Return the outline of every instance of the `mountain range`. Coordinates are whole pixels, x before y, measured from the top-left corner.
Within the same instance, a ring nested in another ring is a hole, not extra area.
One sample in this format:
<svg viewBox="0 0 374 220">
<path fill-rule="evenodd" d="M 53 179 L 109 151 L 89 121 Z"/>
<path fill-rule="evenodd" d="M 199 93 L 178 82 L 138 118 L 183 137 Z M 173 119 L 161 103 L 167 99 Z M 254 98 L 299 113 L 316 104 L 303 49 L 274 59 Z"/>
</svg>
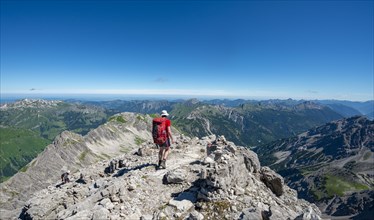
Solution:
<svg viewBox="0 0 374 220">
<path fill-rule="evenodd" d="M 297 134 L 311 128 L 341 117 L 341 115 L 324 106 L 313 103 L 305 102 L 287 101 L 281 102 L 267 101 L 242 104 L 236 107 L 229 107 L 222 105 L 211 104 L 207 101 L 203 102 L 194 99 L 188 100 L 168 101 L 142 100 L 126 101 L 122 100 L 95 102 L 85 102 L 74 100 L 65 101 L 35 100 L 26 99 L 2 105 L 0 109 L 1 143 L 0 158 L 1 162 L 0 171 L 0 181 L 5 180 L 20 170 L 48 145 L 59 133 L 65 130 L 72 131 L 83 135 L 103 123 L 116 113 L 125 112 L 136 112 L 155 115 L 162 110 L 169 111 L 175 127 L 185 134 L 201 137 L 214 133 L 221 134 L 238 144 L 245 146 L 254 146 Z M 236 103 L 241 103 L 239 99 Z"/>
<path fill-rule="evenodd" d="M 314 103 L 323 105 L 330 108 L 345 117 L 349 117 L 358 115 L 362 115 L 367 117 L 370 119 L 374 119 L 373 115 L 374 109 L 374 102 L 373 100 L 362 102 L 335 100 L 310 100 Z M 217 105 L 223 105 L 229 107 L 237 107 L 244 104 L 254 104 L 269 105 L 273 105 L 294 106 L 300 104 L 307 100 L 295 100 L 291 99 L 283 100 L 276 99 L 259 101 L 251 100 L 238 99 L 234 100 L 224 99 L 216 99 L 212 100 L 208 100 L 203 102 L 205 103 Z"/>
<path fill-rule="evenodd" d="M 158 112 L 164 109 L 170 111 L 175 103 L 194 102 L 198 102 L 209 105 L 219 105 L 227 107 L 239 107 L 246 104 L 252 105 L 273 106 L 286 106 L 290 107 L 298 105 L 308 101 L 308 100 L 295 100 L 291 99 L 283 100 L 278 99 L 262 100 L 228 99 L 196 100 L 198 99 L 184 100 L 183 99 L 177 100 L 124 100 L 102 101 L 83 101 L 71 99 L 65 102 L 69 102 L 85 104 L 103 107 L 103 108 L 112 110 L 118 112 L 128 112 L 151 113 Z M 349 117 L 359 115 L 367 116 L 369 119 L 373 119 L 374 105 L 374 100 L 362 102 L 352 101 L 330 100 L 309 100 L 311 102 L 331 108 L 332 110 L 345 117 Z"/>
<path fill-rule="evenodd" d="M 341 115 L 326 107 L 310 102 L 304 102 L 294 106 L 280 105 L 264 105 L 260 103 L 254 104 L 243 104 L 238 107 L 227 107 L 220 105 L 209 105 L 194 101 L 196 102 L 187 102 L 176 104 L 172 110 L 171 114 L 176 127 L 187 134 L 200 137 L 211 134 L 221 134 L 238 144 L 249 147 L 257 146 L 266 143 L 282 138 L 292 136 L 307 130 L 311 128 L 342 117 Z"/>
<path fill-rule="evenodd" d="M 326 105 L 337 111 L 346 117 L 354 116 L 358 114 L 353 112 L 352 113 L 348 112 L 354 110 L 359 112 L 360 114 L 357 115 L 362 115 L 372 120 L 374 119 L 373 115 L 374 111 L 374 100 L 363 102 L 344 101 L 330 100 L 321 100 L 315 102 Z M 345 109 L 349 110 L 347 109 L 352 108 L 348 111 L 344 110 Z"/>
<path fill-rule="evenodd" d="M 66 130 L 73 131 L 80 134 L 85 134 L 91 129 L 97 127 L 106 121 L 109 116 L 105 109 L 95 106 L 91 106 L 79 104 L 68 103 L 61 101 L 57 101 L 35 100 L 26 99 L 11 103 L 5 104 L 0 106 L 0 132 L 1 130 L 0 141 L 1 146 L 0 153 L 0 178 L 2 182 L 20 170 L 41 152 L 46 146 L 52 142 L 57 135 Z"/>
<path fill-rule="evenodd" d="M 337 101 L 329 101 L 319 102 L 315 101 L 277 100 L 256 101 L 240 100 L 218 100 L 202 101 L 192 99 L 171 101 L 127 101 L 119 100 L 104 102 L 85 102 L 74 100 L 64 101 L 24 100 L 0 106 L 1 155 L 1 177 L 3 182 L 19 170 L 19 172 L 0 187 L 1 198 L 0 205 L 6 214 L 11 215 L 9 210 L 18 207 L 31 197 L 33 193 L 52 185 L 62 171 L 68 169 L 78 171 L 93 165 L 96 169 L 99 164 L 108 163 L 111 158 L 126 154 L 144 144 L 150 147 L 149 138 L 149 130 L 151 118 L 156 117 L 161 110 L 169 110 L 174 132 L 185 140 L 187 136 L 200 138 L 211 135 L 224 135 L 232 145 L 241 145 L 254 150 L 258 153 L 261 163 L 272 168 L 281 174 L 289 186 L 297 191 L 300 197 L 317 204 L 325 215 L 350 217 L 354 219 L 365 219 L 373 214 L 373 136 L 373 123 L 368 116 L 354 116 L 370 112 L 373 102 L 358 103 Z M 30 207 L 25 207 L 24 216 L 32 215 Z M 122 111 L 141 112 L 145 114 L 133 113 L 118 113 Z M 261 216 L 266 219 L 266 209 L 261 211 Z M 51 160 L 39 158 L 47 158 L 45 153 Z M 33 159 L 40 153 L 38 159 Z M 55 191 L 49 191 L 53 196 Z M 196 143 L 190 140 L 189 144 Z"/>
<path fill-rule="evenodd" d="M 362 116 L 357 116 L 331 122 L 290 138 L 279 140 L 269 144 L 257 147 L 255 150 L 257 152 L 262 163 L 269 166 L 278 172 L 283 176 L 290 187 L 297 190 L 300 197 L 317 204 L 324 213 L 334 216 L 353 216 L 359 213 L 362 215 L 357 219 L 369 218 L 374 212 L 374 172 L 374 122 Z"/>
</svg>

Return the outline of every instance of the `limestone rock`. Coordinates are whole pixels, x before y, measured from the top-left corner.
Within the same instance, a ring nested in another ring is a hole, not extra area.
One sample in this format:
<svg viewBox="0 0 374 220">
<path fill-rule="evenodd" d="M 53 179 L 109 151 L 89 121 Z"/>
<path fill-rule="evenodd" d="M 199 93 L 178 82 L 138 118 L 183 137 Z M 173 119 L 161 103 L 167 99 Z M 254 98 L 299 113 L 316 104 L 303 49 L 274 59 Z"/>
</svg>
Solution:
<svg viewBox="0 0 374 220">
<path fill-rule="evenodd" d="M 188 220 L 203 220 L 204 218 L 204 216 L 202 214 L 195 210 L 196 211 L 191 212 L 187 219 Z"/>
<path fill-rule="evenodd" d="M 93 212 L 93 216 L 92 219 L 103 220 L 110 219 L 109 214 L 111 213 L 108 210 L 103 207 L 99 207 Z"/>
<path fill-rule="evenodd" d="M 321 218 L 318 214 L 314 212 L 312 208 L 309 208 L 307 211 L 300 215 L 295 218 L 295 220 L 321 220 Z"/>
<path fill-rule="evenodd" d="M 114 208 L 114 206 L 110 199 L 108 198 L 103 199 L 102 202 L 101 200 L 99 204 L 103 206 L 105 209 L 110 210 Z"/>
<path fill-rule="evenodd" d="M 182 183 L 186 180 L 187 174 L 186 176 L 186 171 L 182 169 L 175 169 L 177 170 L 172 170 L 166 173 L 164 177 L 164 182 L 167 184 L 178 184 Z"/>
<path fill-rule="evenodd" d="M 259 172 L 261 168 L 259 160 L 257 154 L 252 151 L 250 151 L 242 150 L 241 153 L 243 154 L 244 158 L 244 162 L 249 172 L 255 173 Z"/>
<path fill-rule="evenodd" d="M 268 167 L 262 167 L 260 173 L 261 171 L 261 180 L 266 184 L 264 185 L 268 186 L 275 195 L 280 196 L 284 193 L 284 182 L 283 177 L 276 173 Z"/>
<path fill-rule="evenodd" d="M 186 211 L 193 207 L 194 206 L 192 202 L 188 200 L 182 200 L 180 201 L 172 199 L 173 200 L 170 200 L 168 204 L 171 206 L 175 207 L 178 211 Z"/>
<path fill-rule="evenodd" d="M 243 210 L 242 214 L 241 214 L 239 219 L 244 220 L 250 220 L 259 219 L 263 219 L 262 216 L 262 214 L 260 210 L 255 208 L 251 208 Z"/>
<path fill-rule="evenodd" d="M 93 213 L 92 212 L 88 210 L 84 210 L 84 211 L 79 212 L 74 215 L 67 218 L 65 219 L 68 220 L 91 220 L 93 215 Z"/>
<path fill-rule="evenodd" d="M 154 154 L 154 149 L 153 149 L 149 147 L 144 147 L 144 146 L 138 149 L 138 155 L 141 156 L 152 156 L 150 155 Z"/>
</svg>

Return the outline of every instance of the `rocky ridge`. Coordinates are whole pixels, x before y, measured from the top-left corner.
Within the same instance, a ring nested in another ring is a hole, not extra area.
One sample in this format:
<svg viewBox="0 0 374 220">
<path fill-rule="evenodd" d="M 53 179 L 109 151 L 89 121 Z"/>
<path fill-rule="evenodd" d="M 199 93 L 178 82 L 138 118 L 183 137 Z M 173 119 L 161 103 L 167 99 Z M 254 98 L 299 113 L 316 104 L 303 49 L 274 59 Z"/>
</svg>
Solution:
<svg viewBox="0 0 374 220">
<path fill-rule="evenodd" d="M 22 207 L 24 202 L 28 200 L 33 193 L 52 185 L 60 178 L 61 172 L 68 170 L 74 172 L 97 162 L 103 160 L 117 156 L 136 148 L 144 141 L 151 138 L 149 130 L 151 126 L 151 117 L 132 113 L 122 113 L 114 116 L 106 123 L 91 131 L 87 135 L 83 136 L 66 130 L 56 137 L 52 144 L 46 147 L 46 149 L 27 165 L 24 172 L 19 172 L 7 181 L 0 184 L 0 206 L 1 218 L 6 218 L 14 215 L 16 210 Z"/>
<path fill-rule="evenodd" d="M 256 154 L 248 149 L 238 146 L 228 141 L 223 136 L 217 137 L 212 135 L 201 139 L 178 136 L 167 163 L 167 169 L 156 170 L 157 155 L 158 151 L 151 142 L 147 141 L 139 148 L 111 159 L 124 160 L 124 167 L 118 169 L 112 174 L 104 172 L 110 160 L 105 160 L 77 170 L 72 175 L 72 182 L 63 185 L 53 184 L 35 194 L 26 204 L 23 209 L 19 210 L 21 219 L 320 219 L 320 212 L 316 206 L 298 198 L 296 192 L 285 185 L 282 177 L 267 167 L 261 167 Z M 82 173 L 84 177 L 84 183 L 78 179 Z"/>
</svg>

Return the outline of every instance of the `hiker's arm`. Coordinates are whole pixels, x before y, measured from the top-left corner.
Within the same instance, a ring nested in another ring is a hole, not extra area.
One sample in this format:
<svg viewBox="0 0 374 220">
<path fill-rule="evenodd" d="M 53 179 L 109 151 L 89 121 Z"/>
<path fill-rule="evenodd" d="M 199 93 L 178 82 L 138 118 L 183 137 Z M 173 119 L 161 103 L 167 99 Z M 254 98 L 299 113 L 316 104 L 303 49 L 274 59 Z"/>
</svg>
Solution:
<svg viewBox="0 0 374 220">
<path fill-rule="evenodd" d="M 174 139 L 173 139 L 171 130 L 170 125 L 167 129 L 168 131 L 168 135 L 172 142 L 173 143 L 174 143 Z"/>
</svg>

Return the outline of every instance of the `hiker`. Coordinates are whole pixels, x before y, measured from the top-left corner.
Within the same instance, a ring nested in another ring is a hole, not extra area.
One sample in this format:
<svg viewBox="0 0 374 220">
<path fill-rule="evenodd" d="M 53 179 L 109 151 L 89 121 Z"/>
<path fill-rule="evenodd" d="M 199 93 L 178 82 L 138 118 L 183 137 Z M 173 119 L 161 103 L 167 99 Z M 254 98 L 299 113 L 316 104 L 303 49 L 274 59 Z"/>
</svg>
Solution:
<svg viewBox="0 0 374 220">
<path fill-rule="evenodd" d="M 170 115 L 168 113 L 166 110 L 162 110 L 161 114 L 161 118 L 157 118 L 153 119 L 152 136 L 153 134 L 154 143 L 158 146 L 159 150 L 159 159 L 158 168 L 163 167 L 165 170 L 166 166 L 166 162 L 168 154 L 169 154 L 171 143 L 175 143 L 174 142 L 171 131 L 171 121 L 166 117 Z"/>
<path fill-rule="evenodd" d="M 68 183 L 70 181 L 68 176 L 70 173 L 69 169 L 68 171 L 64 173 L 61 175 L 61 179 L 63 184 Z"/>
</svg>

